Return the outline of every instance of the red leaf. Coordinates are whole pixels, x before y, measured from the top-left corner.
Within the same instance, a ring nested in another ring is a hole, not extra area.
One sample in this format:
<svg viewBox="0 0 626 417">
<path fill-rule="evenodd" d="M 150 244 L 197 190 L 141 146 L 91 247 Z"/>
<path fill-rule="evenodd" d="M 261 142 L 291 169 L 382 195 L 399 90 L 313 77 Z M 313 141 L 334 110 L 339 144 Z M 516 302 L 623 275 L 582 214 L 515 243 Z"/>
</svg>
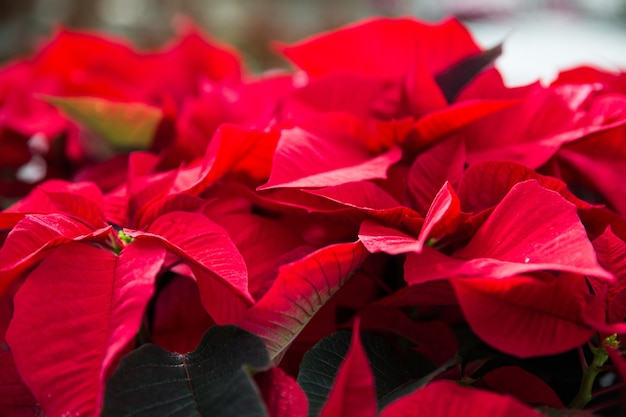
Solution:
<svg viewBox="0 0 626 417">
<path fill-rule="evenodd" d="M 414 61 L 418 61 L 417 65 L 425 65 L 431 74 L 435 74 L 464 58 L 480 51 L 468 32 L 458 20 L 450 19 L 434 24 L 425 24 L 414 19 L 374 19 L 357 23 L 338 30 L 313 37 L 292 46 L 281 46 L 281 52 L 296 65 L 313 77 L 331 73 L 353 73 L 381 78 L 399 78 L 405 76 Z M 368 48 L 354 48 L 358 44 L 368 45 Z"/>
<path fill-rule="evenodd" d="M 468 212 L 479 212 L 495 206 L 504 198 L 514 185 L 521 182 L 534 179 L 543 187 L 557 192 L 564 198 L 580 209 L 590 208 L 592 205 L 578 198 L 570 192 L 565 183 L 559 179 L 538 174 L 535 170 L 513 162 L 497 161 L 488 161 L 471 165 L 465 172 L 459 184 L 458 195 L 464 210 Z"/>
<path fill-rule="evenodd" d="M 137 87 L 145 76 L 148 69 L 143 61 L 135 51 L 121 40 L 94 34 L 76 32 L 65 29 L 61 29 L 56 35 L 39 53 L 33 61 L 36 73 L 40 77 L 54 77 L 64 93 L 68 95 L 88 95 L 119 99 L 135 98 L 138 94 Z M 75 77 L 76 71 L 80 71 L 82 77 Z"/>
<path fill-rule="evenodd" d="M 448 182 L 454 187 L 459 181 L 464 171 L 465 154 L 464 143 L 456 138 L 452 138 L 441 142 L 417 156 L 411 166 L 408 176 L 405 200 L 410 206 L 423 215 L 428 211 L 432 202 L 444 183 Z"/>
<path fill-rule="evenodd" d="M 359 332 L 359 321 L 357 320 L 354 325 L 352 342 L 346 355 L 338 370 L 336 377 L 326 402 L 320 413 L 320 417 L 357 417 L 368 416 L 375 417 L 377 413 L 376 391 L 373 374 L 366 354 L 361 342 Z"/>
<path fill-rule="evenodd" d="M 535 181 L 531 180 L 516 184 L 495 209 L 485 223 L 481 226 L 467 246 L 455 253 L 458 257 L 471 260 L 478 258 L 491 258 L 507 262 L 498 273 L 501 276 L 541 269 L 566 271 L 609 279 L 613 279 L 612 275 L 600 267 L 597 261 L 595 252 L 577 215 L 575 206 L 568 202 L 555 192 L 542 187 Z M 501 269 L 494 264 L 496 270 Z"/>
<path fill-rule="evenodd" d="M 366 181 L 358 181 L 312 190 L 305 190 L 305 192 L 327 198 L 338 203 L 352 207 L 368 210 L 382 210 L 396 208 L 400 208 L 402 205 L 384 190 L 372 182 Z"/>
<path fill-rule="evenodd" d="M 417 239 L 394 229 L 376 224 L 368 221 L 363 222 L 359 231 L 359 237 L 369 252 L 384 252 L 392 255 L 410 252 L 421 253 L 429 238 L 438 239 L 449 233 L 453 233 L 460 222 L 464 220 L 460 210 L 460 204 L 451 186 L 446 182 L 436 196 L 429 209 Z"/>
<path fill-rule="evenodd" d="M 422 229 L 419 234 L 417 242 L 420 246 L 418 252 L 420 252 L 429 239 L 439 239 L 446 235 L 454 232 L 463 219 L 460 209 L 460 204 L 455 192 L 447 181 L 446 181 L 435 197 L 426 215 Z"/>
<path fill-rule="evenodd" d="M 144 213 L 151 205 L 163 199 L 169 192 L 174 183 L 177 171 L 169 171 L 164 173 L 151 174 L 135 178 L 129 178 L 127 191 L 128 207 L 127 221 L 130 222 L 130 226 L 136 227 Z M 129 225 L 125 222 L 119 226 Z"/>
<path fill-rule="evenodd" d="M 413 150 L 421 150 L 454 133 L 465 126 L 471 123 L 518 103 L 518 100 L 502 100 L 494 101 L 472 100 L 460 102 L 428 114 L 418 119 L 414 126 L 414 130 L 416 134 L 415 140 L 404 144 Z"/>
<path fill-rule="evenodd" d="M 103 197 L 101 191 L 94 183 L 86 182 L 72 183 L 60 180 L 49 180 L 36 187 L 30 194 L 3 212 L 31 214 L 47 214 L 63 212 L 69 216 L 82 220 L 97 228 L 103 226 L 102 202 Z"/>
<path fill-rule="evenodd" d="M 354 138 L 335 138 L 323 137 L 298 128 L 283 130 L 275 152 L 270 177 L 267 183 L 257 189 L 262 190 L 280 187 L 321 187 L 332 186 L 344 183 L 379 178 L 386 178 L 386 172 L 389 167 L 400 159 L 402 153 L 398 147 L 377 156 L 372 157 L 361 141 Z"/>
<path fill-rule="evenodd" d="M 150 204 L 143 210 L 137 223 L 138 229 L 145 229 L 159 217 L 169 212 L 177 211 L 192 212 L 197 212 L 208 203 L 206 200 L 192 195 L 184 194 L 173 194 L 158 199 Z"/>
<path fill-rule="evenodd" d="M 0 351 L 0 414 L 4 417 L 29 417 L 38 416 L 41 410 L 32 394 L 23 382 L 17 370 L 11 352 L 7 351 Z"/>
<path fill-rule="evenodd" d="M 482 161 L 505 160 L 517 162 L 534 169 L 541 167 L 565 145 L 601 132 L 607 132 L 626 123 L 622 113 L 624 97 L 620 97 L 611 104 L 594 98 L 596 86 L 588 84 L 574 87 L 568 86 L 545 88 L 538 85 L 533 87 L 520 104 L 481 119 L 474 123 L 463 128 L 460 132 L 465 139 L 468 163 L 472 164 Z M 586 106 L 590 100 L 592 105 Z"/>
<path fill-rule="evenodd" d="M 593 245 L 597 254 L 598 260 L 602 266 L 615 275 L 616 281 L 608 283 L 607 304 L 607 321 L 610 323 L 621 323 L 626 316 L 626 243 L 614 234 L 609 226 L 604 233 L 593 241 Z M 606 287 L 607 283 L 604 283 L 591 280 L 592 285 L 596 284 Z"/>
<path fill-rule="evenodd" d="M 110 234 L 112 229 L 110 226 L 94 230 L 77 221 L 71 219 L 61 214 L 46 214 L 42 215 L 27 215 L 12 229 L 0 250 L 0 272 L 2 276 L 0 280 L 0 294 L 4 293 L 12 281 L 42 258 L 45 250 L 73 241 L 89 240 L 106 236 Z"/>
<path fill-rule="evenodd" d="M 177 179 L 177 189 L 192 194 L 198 194 L 214 183 L 218 179 L 229 173 L 238 174 L 244 174 L 257 181 L 261 181 L 268 178 L 278 140 L 278 133 L 274 131 L 265 132 L 256 130 L 244 129 L 235 125 L 223 124 L 212 139 L 202 162 L 202 167 L 182 171 Z"/>
<path fill-rule="evenodd" d="M 346 282 L 366 258 L 367 252 L 360 242 L 331 245 L 319 250 L 299 260 L 281 267 L 278 276 L 269 291 L 249 310 L 238 324 L 243 328 L 262 338 L 266 343 L 272 359 L 278 357 L 290 344 L 314 315 Z"/>
<path fill-rule="evenodd" d="M 125 230 L 125 232 L 139 240 L 156 240 L 167 249 L 188 263 L 196 277 L 205 309 L 218 324 L 230 324 L 237 320 L 246 308 L 254 302 L 248 290 L 248 275 L 244 260 L 224 229 L 200 213 L 170 212 L 160 217 L 144 232 Z"/>
<path fill-rule="evenodd" d="M 457 299 L 451 284 L 447 281 L 432 281 L 417 285 L 411 285 L 400 289 L 388 296 L 377 301 L 375 305 L 399 307 L 413 306 L 417 305 L 424 306 L 454 306 L 458 304 Z"/>
<path fill-rule="evenodd" d="M 257 299 L 264 295 L 271 286 L 278 273 L 279 266 L 288 261 L 285 260 L 296 255 L 298 259 L 314 249 L 308 249 L 304 247 L 304 243 L 300 236 L 296 233 L 277 221 L 253 214 L 243 213 L 220 216 L 217 220 L 228 232 L 230 237 L 242 255 L 247 267 L 248 275 L 248 285 L 250 293 Z"/>
<path fill-rule="evenodd" d="M 446 417 L 455 416 L 478 417 L 484 416 L 497 417 L 537 417 L 541 415 L 513 398 L 484 391 L 463 387 L 452 381 L 436 381 L 394 402 L 383 410 L 379 417 Z"/>
<path fill-rule="evenodd" d="M 180 36 L 177 42 L 155 56 L 156 60 L 153 65 L 159 70 L 154 72 L 152 81 L 161 89 L 165 88 L 175 97 L 180 98 L 197 94 L 201 84 L 199 80 L 212 80 L 227 83 L 236 83 L 240 81 L 242 70 L 240 58 L 237 52 L 209 37 L 204 33 L 190 19 L 178 20 L 178 28 Z M 143 77 L 151 75 L 143 73 Z"/>
<path fill-rule="evenodd" d="M 406 314 L 396 307 L 383 306 L 378 302 L 359 310 L 359 316 L 361 320 L 361 326 L 364 331 L 373 331 L 379 333 L 391 333 L 401 336 L 410 340 L 419 346 L 415 349 L 437 365 L 441 365 L 454 356 L 458 350 L 458 343 L 455 335 L 450 326 L 441 321 L 413 322 Z"/>
<path fill-rule="evenodd" d="M 453 278 L 451 282 L 456 292 L 459 303 L 469 324 L 479 337 L 492 346 L 506 353 L 523 358 L 561 353 L 579 346 L 587 341 L 596 331 L 588 325 L 590 316 L 601 320 L 604 316 L 602 300 L 590 295 L 585 278 L 578 275 L 565 275 L 555 278 L 547 274 L 543 279 L 526 276 L 519 276 L 500 279 L 492 278 Z"/>
<path fill-rule="evenodd" d="M 154 280 L 163 262 L 165 251 L 149 242 L 134 242 L 124 248 L 118 257 L 109 252 L 79 243 L 71 243 L 56 249 L 29 276 L 15 297 L 14 316 L 6 335 L 20 374 L 48 416 L 59 416 L 68 414 L 98 415 L 101 406 L 105 379 L 121 352 L 137 333 L 148 301 L 154 292 Z"/>
<path fill-rule="evenodd" d="M 384 190 L 375 184 L 368 181 L 360 181 L 341 184 L 336 186 L 313 190 L 303 190 L 304 192 L 315 195 L 321 196 L 330 200 L 355 209 L 369 217 L 388 225 L 416 233 L 420 230 L 423 220 L 418 213 L 408 208 L 403 206 Z"/>
<path fill-rule="evenodd" d="M 307 85 L 297 89 L 290 95 L 281 108 L 283 118 L 289 120 L 295 120 L 299 122 L 333 112 L 346 113 L 354 116 L 361 120 L 366 120 L 374 117 L 386 119 L 393 119 L 401 108 L 403 97 L 399 84 L 373 77 L 357 75 L 352 73 L 338 73 L 326 75 L 310 81 Z"/>
<path fill-rule="evenodd" d="M 608 280 L 613 280 L 613 275 L 601 268 L 597 261 L 595 252 L 577 215 L 575 207 L 555 192 L 541 187 L 536 181 L 532 180 L 516 184 L 476 232 L 468 244 L 450 257 L 425 247 L 422 254 L 408 254 L 405 266 L 405 280 L 411 284 L 457 275 L 473 276 L 484 275 L 499 278 L 536 271 L 547 270 L 564 271 L 589 275 Z"/>
<path fill-rule="evenodd" d="M 448 106 L 448 101 L 440 86 L 437 82 L 436 77 L 423 61 L 425 57 L 421 57 L 421 59 L 417 59 L 410 64 L 407 74 L 404 80 L 404 86 L 406 98 L 408 102 L 409 113 L 416 117 L 422 117 L 429 114 L 437 114 L 438 111 L 445 110 Z M 417 146 L 413 147 L 414 151 L 420 148 Z M 409 142 L 409 146 L 416 144 Z"/>
<path fill-rule="evenodd" d="M 192 279 L 182 276 L 177 276 L 159 292 L 154 305 L 154 314 L 150 336 L 151 342 L 171 352 L 177 352 L 183 354 L 195 350 L 203 335 L 214 322 L 205 310 L 201 301 L 197 284 Z"/>
<path fill-rule="evenodd" d="M 102 209 L 103 203 L 103 199 L 100 194 L 97 199 L 90 199 L 81 195 L 77 194 L 73 191 L 67 192 L 49 192 L 48 195 L 52 203 L 56 205 L 56 212 L 65 214 L 94 228 L 102 228 L 107 226 L 104 213 Z"/>
<path fill-rule="evenodd" d="M 306 417 L 308 414 L 308 402 L 304 392 L 293 378 L 288 375 L 282 370 L 274 367 L 266 371 L 255 374 L 254 378 L 261 392 L 269 417 Z"/>
<path fill-rule="evenodd" d="M 566 145 L 557 153 L 557 158 L 561 166 L 572 167 L 575 173 L 564 180 L 574 186 L 586 182 L 590 183 L 592 190 L 602 195 L 613 209 L 623 217 L 626 216 L 626 188 L 622 179 L 626 173 L 626 127 L 621 127 L 607 130 Z M 623 100 L 620 104 L 620 110 L 625 107 Z M 604 117 L 609 116 L 609 111 L 600 115 Z"/>
<path fill-rule="evenodd" d="M 562 401 L 550 386 L 543 380 L 537 376 L 517 366 L 503 366 L 485 374 L 482 378 L 485 383 L 492 389 L 501 393 L 511 395 L 527 404 L 540 405 L 546 405 L 557 408 L 564 408 Z"/>
<path fill-rule="evenodd" d="M 378 223 L 367 220 L 361 224 L 359 231 L 359 239 L 370 253 L 374 253 L 383 252 L 391 255 L 395 255 L 410 252 L 421 252 L 423 246 L 423 242 L 418 242 L 416 238 L 391 227 L 383 226 Z"/>
</svg>

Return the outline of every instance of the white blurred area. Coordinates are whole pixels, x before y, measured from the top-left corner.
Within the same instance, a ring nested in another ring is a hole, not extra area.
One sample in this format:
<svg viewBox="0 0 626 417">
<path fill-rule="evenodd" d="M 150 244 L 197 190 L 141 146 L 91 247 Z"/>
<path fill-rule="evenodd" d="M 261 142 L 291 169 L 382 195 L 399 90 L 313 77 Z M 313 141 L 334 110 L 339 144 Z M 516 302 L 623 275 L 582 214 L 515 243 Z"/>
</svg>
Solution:
<svg viewBox="0 0 626 417">
<path fill-rule="evenodd" d="M 479 43 L 488 48 L 504 41 L 504 53 L 497 63 L 509 85 L 525 84 L 540 79 L 548 83 L 559 71 L 578 65 L 592 65 L 611 70 L 626 69 L 626 0 L 0 0 L 0 61 L 28 53 L 37 40 L 49 35 L 59 22 L 70 27 L 103 30 L 130 38 L 141 47 L 154 47 L 170 39 L 173 34 L 172 23 L 180 16 L 190 16 L 209 33 L 241 50 L 254 71 L 285 64 L 266 47 L 271 40 L 292 42 L 321 31 L 328 30 L 371 16 L 413 16 L 432 21 L 455 14 L 470 27 Z"/>
<path fill-rule="evenodd" d="M 542 14 L 514 18 L 500 21 L 472 22 L 469 26 L 478 42 L 487 47 L 504 41 L 504 52 L 496 64 L 504 76 L 508 85 L 526 84 L 539 79 L 547 83 L 553 80 L 559 71 L 580 65 L 591 65 L 613 71 L 626 70 L 626 30 L 622 27 L 597 20 L 593 20 L 572 16 Z"/>
<path fill-rule="evenodd" d="M 505 51 L 496 64 L 509 86 L 527 84 L 539 80 L 545 83 L 552 81 L 560 71 L 581 65 L 590 65 L 612 71 L 626 70 L 626 0 L 441 0 L 437 1 L 417 0 L 413 4 L 413 12 L 435 19 L 451 14 L 464 18 L 479 43 L 488 48 L 503 42 Z"/>
</svg>

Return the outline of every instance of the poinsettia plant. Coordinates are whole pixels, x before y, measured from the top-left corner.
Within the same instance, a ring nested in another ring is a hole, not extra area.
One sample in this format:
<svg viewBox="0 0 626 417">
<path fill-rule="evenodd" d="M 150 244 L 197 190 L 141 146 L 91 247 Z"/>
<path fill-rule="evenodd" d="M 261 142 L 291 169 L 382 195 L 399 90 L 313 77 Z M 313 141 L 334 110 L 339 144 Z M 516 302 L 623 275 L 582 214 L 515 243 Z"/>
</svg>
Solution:
<svg viewBox="0 0 626 417">
<path fill-rule="evenodd" d="M 494 65 L 502 46 L 482 49 L 459 21 L 450 18 L 434 25 L 408 18 L 368 20 L 276 49 L 295 69 L 251 75 L 237 53 L 187 24 L 173 43 L 155 51 L 141 51 L 111 36 L 61 29 L 31 57 L 14 61 L 0 69 L 0 187 L 4 209 L 0 214 L 0 416 L 266 416 L 270 417 L 423 416 L 564 416 L 623 415 L 626 366 L 622 345 L 626 323 L 626 75 L 588 67 L 567 70 L 551 83 L 508 88 Z"/>
</svg>

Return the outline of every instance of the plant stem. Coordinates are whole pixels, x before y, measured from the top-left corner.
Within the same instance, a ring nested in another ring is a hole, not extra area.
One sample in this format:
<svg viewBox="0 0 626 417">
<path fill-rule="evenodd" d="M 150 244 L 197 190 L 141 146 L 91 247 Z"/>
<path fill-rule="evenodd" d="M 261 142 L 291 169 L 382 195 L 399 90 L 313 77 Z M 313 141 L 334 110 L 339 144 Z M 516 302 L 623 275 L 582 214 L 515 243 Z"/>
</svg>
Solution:
<svg viewBox="0 0 626 417">
<path fill-rule="evenodd" d="M 592 351 L 594 355 L 592 363 L 588 367 L 583 369 L 583 374 L 579 390 L 576 396 L 569 405 L 569 408 L 574 409 L 583 409 L 588 402 L 592 400 L 592 391 L 595 380 L 601 370 L 601 368 L 607 361 L 609 357 L 606 349 L 603 345 L 599 347 L 594 347 Z"/>
</svg>

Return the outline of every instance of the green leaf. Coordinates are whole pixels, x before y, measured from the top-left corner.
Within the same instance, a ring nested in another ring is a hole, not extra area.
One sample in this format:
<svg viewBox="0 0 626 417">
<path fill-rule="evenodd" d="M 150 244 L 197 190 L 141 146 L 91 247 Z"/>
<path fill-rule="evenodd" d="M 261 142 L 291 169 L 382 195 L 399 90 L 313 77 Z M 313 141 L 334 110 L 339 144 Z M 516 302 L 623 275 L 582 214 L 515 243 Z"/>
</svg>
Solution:
<svg viewBox="0 0 626 417">
<path fill-rule="evenodd" d="M 142 103 L 117 102 L 95 97 L 60 97 L 41 95 L 40 98 L 58 108 L 68 117 L 93 133 L 105 140 L 109 145 L 118 150 L 130 150 L 149 149 L 157 128 L 162 118 L 163 114 L 159 108 Z"/>
<path fill-rule="evenodd" d="M 341 331 L 323 339 L 305 354 L 300 366 L 300 370 L 297 381 L 306 394 L 309 401 L 309 416 L 314 417 L 318 415 L 324 404 L 329 394 L 338 370 L 348 351 L 351 339 L 351 331 Z M 400 353 L 388 343 L 383 336 L 372 333 L 362 333 L 361 338 L 363 346 L 366 352 L 374 375 L 376 387 L 376 395 L 381 409 L 381 400 L 385 399 L 399 388 L 407 386 L 414 382 L 414 374 L 424 375 L 433 368 L 418 355 L 414 354 L 408 362 L 402 359 Z"/>
<path fill-rule="evenodd" d="M 436 369 L 418 379 L 410 381 L 404 384 L 399 386 L 383 395 L 379 399 L 379 410 L 381 410 L 396 400 L 409 394 L 424 386 L 433 380 L 437 376 L 459 363 L 460 357 L 456 356 L 451 359 Z"/>
<path fill-rule="evenodd" d="M 129 417 L 139 416 L 154 417 L 166 416 L 189 417 L 207 416 L 216 417 L 246 417 L 267 416 L 265 408 L 250 374 L 251 370 L 266 370 L 269 366 L 269 357 L 263 341 L 252 334 L 235 326 L 215 326 L 208 330 L 196 350 L 186 354 L 171 353 L 155 345 L 147 344 L 134 351 L 124 358 L 107 384 L 102 417 L 124 416 Z"/>
</svg>

